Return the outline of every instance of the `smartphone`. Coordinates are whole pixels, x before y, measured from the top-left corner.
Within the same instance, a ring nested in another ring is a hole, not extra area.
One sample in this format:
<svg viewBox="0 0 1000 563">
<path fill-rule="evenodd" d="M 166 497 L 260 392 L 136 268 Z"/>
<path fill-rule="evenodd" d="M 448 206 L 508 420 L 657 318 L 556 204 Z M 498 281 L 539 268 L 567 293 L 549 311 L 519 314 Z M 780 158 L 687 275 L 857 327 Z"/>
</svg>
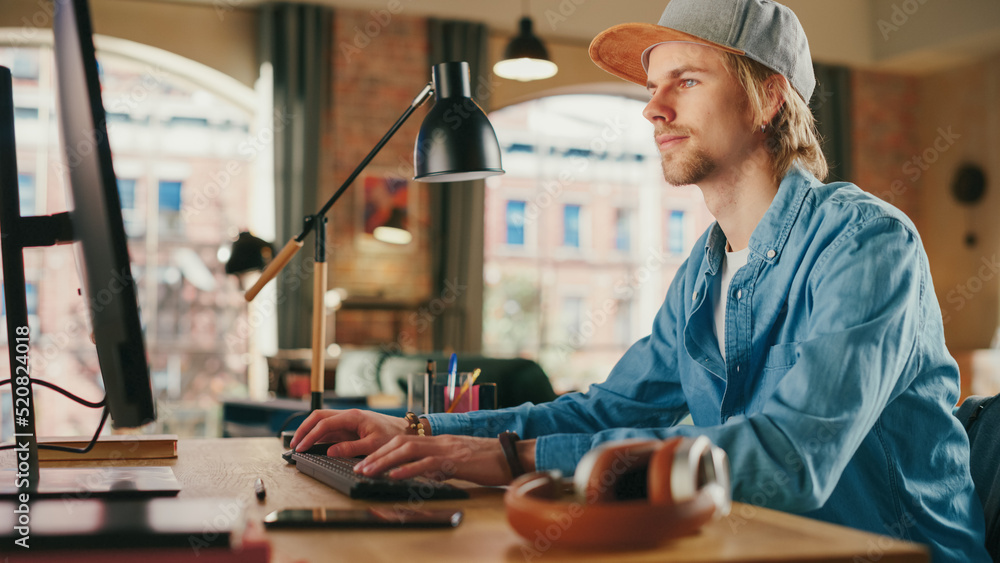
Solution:
<svg viewBox="0 0 1000 563">
<path fill-rule="evenodd" d="M 371 507 L 366 509 L 345 509 L 323 508 L 289 509 L 278 510 L 265 515 L 264 525 L 269 528 L 290 527 L 456 527 L 462 522 L 463 514 L 462 510 L 446 509 L 419 509 L 388 507 Z"/>
</svg>

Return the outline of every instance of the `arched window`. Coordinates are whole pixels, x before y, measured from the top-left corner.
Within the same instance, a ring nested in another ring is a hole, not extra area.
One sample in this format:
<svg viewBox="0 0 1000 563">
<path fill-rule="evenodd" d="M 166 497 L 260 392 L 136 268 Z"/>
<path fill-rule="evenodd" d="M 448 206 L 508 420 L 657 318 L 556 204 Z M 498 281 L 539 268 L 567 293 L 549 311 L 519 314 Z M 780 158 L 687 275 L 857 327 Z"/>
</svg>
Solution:
<svg viewBox="0 0 1000 563">
<path fill-rule="evenodd" d="M 231 337 L 246 320 L 247 308 L 236 279 L 224 273 L 225 251 L 240 230 L 254 226 L 254 206 L 260 203 L 254 159 L 262 149 L 253 132 L 256 110 L 253 90 L 206 67 L 156 49 L 120 40 L 99 37 L 95 38 L 108 130 L 144 328 L 154 388 L 160 414 L 155 430 L 183 435 L 217 435 L 218 401 L 222 396 L 245 396 L 247 384 L 247 339 Z M 77 293 L 79 283 L 72 249 L 57 247 L 26 251 L 26 275 L 33 303 L 32 375 L 52 381 L 90 399 L 103 395 L 95 351 L 87 333 L 86 306 Z M 0 64 L 11 68 L 13 74 L 18 168 L 23 214 L 51 214 L 66 210 L 66 175 L 57 130 L 51 38 L 33 46 L 0 47 Z M 67 406 L 63 399 L 42 388 L 36 395 L 39 435 L 82 435 L 92 433 L 101 413 Z M 9 396 L 0 400 L 4 409 L 10 406 Z"/>
<path fill-rule="evenodd" d="M 604 378 L 631 343 L 648 333 L 674 274 L 702 231 L 713 221 L 696 186 L 670 186 L 664 181 L 651 125 L 642 117 L 643 102 L 618 95 L 578 94 L 549 96 L 502 108 L 489 114 L 501 144 L 505 175 L 491 178 L 487 182 L 484 261 L 484 354 L 527 356 L 540 362 L 559 391 L 584 388 Z"/>
</svg>

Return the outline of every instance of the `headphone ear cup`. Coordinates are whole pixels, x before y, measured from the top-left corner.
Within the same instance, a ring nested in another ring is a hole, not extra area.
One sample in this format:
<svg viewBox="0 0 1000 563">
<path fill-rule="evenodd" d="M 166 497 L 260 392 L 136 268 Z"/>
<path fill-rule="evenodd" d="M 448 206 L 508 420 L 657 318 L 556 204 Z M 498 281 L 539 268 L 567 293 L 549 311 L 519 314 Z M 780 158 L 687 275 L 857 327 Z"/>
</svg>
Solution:
<svg viewBox="0 0 1000 563">
<path fill-rule="evenodd" d="M 651 457 L 662 442 L 655 440 L 639 442 L 630 441 L 600 446 L 588 453 L 578 466 L 574 479 L 576 492 L 579 499 L 588 503 L 599 503 L 625 500 L 623 491 L 620 484 L 628 480 L 624 476 L 645 470 Z"/>
<path fill-rule="evenodd" d="M 649 503 L 655 505 L 671 505 L 676 503 L 672 493 L 673 468 L 677 451 L 684 438 L 676 437 L 662 442 L 660 446 L 652 455 L 648 464 L 647 487 Z"/>
</svg>

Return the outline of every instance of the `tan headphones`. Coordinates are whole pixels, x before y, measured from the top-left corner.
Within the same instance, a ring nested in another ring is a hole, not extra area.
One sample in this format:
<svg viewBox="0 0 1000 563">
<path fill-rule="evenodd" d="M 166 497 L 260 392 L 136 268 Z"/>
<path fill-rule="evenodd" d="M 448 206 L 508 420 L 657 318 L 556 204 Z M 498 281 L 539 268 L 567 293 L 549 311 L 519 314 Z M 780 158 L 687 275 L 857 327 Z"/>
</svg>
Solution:
<svg viewBox="0 0 1000 563">
<path fill-rule="evenodd" d="M 731 506 L 728 458 L 722 449 L 714 446 L 707 437 L 702 436 L 695 439 L 680 437 L 663 440 L 642 441 L 630 440 L 604 444 L 587 453 L 578 465 L 572 482 L 562 479 L 558 472 L 535 472 L 521 476 L 510 485 L 505 495 L 508 520 L 518 533 L 535 544 L 585 548 L 592 547 L 651 547 L 669 538 L 692 533 L 710 520 L 728 514 Z"/>
</svg>

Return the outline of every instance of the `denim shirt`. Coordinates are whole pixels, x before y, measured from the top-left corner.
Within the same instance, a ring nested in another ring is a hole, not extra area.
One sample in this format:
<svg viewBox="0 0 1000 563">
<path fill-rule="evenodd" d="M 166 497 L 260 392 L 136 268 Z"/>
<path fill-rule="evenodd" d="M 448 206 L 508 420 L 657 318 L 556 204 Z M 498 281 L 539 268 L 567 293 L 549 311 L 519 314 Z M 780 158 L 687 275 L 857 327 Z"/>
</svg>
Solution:
<svg viewBox="0 0 1000 563">
<path fill-rule="evenodd" d="M 959 398 L 958 369 L 945 347 L 942 318 L 921 241 L 909 219 L 893 207 L 847 183 L 824 184 L 796 167 L 784 177 L 770 207 L 750 237 L 748 263 L 734 275 L 726 299 L 724 362 L 713 328 L 714 318 L 710 290 L 717 281 L 727 240 L 716 223 L 705 232 L 675 277 L 648 336 L 629 348 L 603 383 L 545 404 L 457 415 L 429 415 L 433 433 L 492 436 L 507 429 L 536 440 L 536 467 L 572 473 L 583 454 L 605 440 L 706 435 L 730 455 L 733 499 L 930 545 L 934 561 L 989 561 L 984 546 L 983 512 L 970 478 L 968 437 L 951 410 Z M 695 425 L 676 425 L 689 413 Z"/>
</svg>

